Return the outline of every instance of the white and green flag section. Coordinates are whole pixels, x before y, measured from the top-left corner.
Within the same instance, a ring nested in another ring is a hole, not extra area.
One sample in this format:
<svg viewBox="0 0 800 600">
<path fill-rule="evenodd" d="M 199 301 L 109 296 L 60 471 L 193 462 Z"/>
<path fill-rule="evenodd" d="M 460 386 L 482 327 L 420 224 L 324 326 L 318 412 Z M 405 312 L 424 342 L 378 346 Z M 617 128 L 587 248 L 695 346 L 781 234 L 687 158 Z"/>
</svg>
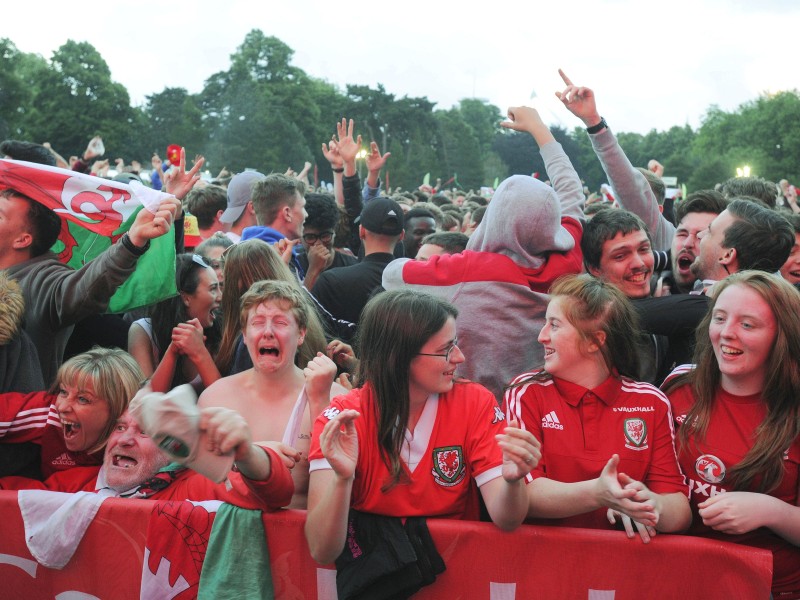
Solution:
<svg viewBox="0 0 800 600">
<path fill-rule="evenodd" d="M 170 195 L 150 189 L 137 182 L 128 185 L 68 170 L 20 161 L 0 160 L 0 190 L 10 188 L 54 210 L 62 219 L 62 231 L 53 250 L 62 262 L 77 269 L 93 259 L 117 241 L 130 228 L 139 210 L 155 207 Z M 117 291 L 111 299 L 108 311 L 115 314 L 157 302 L 176 294 L 174 230 L 169 233 L 153 240 L 150 248 L 138 261 L 135 272 Z"/>
</svg>

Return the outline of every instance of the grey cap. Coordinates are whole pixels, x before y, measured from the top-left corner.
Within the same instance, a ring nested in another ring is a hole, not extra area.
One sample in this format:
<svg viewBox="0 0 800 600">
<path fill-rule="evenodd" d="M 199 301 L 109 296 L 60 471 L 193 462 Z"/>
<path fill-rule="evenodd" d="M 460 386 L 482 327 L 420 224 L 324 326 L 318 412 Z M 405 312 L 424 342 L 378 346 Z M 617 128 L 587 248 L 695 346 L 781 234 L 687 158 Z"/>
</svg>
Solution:
<svg viewBox="0 0 800 600">
<path fill-rule="evenodd" d="M 251 198 L 252 192 L 252 185 L 257 181 L 263 180 L 266 176 L 256 171 L 245 171 L 232 177 L 227 189 L 227 207 L 220 218 L 220 221 L 225 224 L 232 224 L 240 218 Z"/>
</svg>

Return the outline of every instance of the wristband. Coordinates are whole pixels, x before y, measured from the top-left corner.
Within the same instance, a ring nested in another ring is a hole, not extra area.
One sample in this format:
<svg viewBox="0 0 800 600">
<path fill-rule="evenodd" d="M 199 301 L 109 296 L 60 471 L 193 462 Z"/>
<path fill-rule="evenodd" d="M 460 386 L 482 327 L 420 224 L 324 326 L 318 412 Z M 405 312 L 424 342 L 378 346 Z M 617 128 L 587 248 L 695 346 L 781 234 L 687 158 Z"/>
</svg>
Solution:
<svg viewBox="0 0 800 600">
<path fill-rule="evenodd" d="M 132 241 L 129 236 L 128 232 L 125 232 L 120 240 L 123 246 L 136 256 L 142 256 L 149 249 L 150 245 L 150 240 L 148 240 L 144 247 L 140 247 L 136 246 Z"/>
<path fill-rule="evenodd" d="M 588 134 L 595 134 L 599 132 L 608 127 L 605 120 L 602 116 L 599 123 L 593 126 L 585 128 Z"/>
<path fill-rule="evenodd" d="M 335 173 L 342 173 L 344 172 L 344 168 L 343 167 L 341 168 L 332 168 L 332 171 Z"/>
</svg>

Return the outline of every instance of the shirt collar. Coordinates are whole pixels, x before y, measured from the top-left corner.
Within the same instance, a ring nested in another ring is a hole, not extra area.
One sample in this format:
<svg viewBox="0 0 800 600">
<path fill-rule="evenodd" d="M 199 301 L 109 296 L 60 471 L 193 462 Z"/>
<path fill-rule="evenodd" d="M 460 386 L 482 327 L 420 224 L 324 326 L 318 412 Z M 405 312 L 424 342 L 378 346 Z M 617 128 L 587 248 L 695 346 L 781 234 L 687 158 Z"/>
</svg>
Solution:
<svg viewBox="0 0 800 600">
<path fill-rule="evenodd" d="M 615 404 L 621 388 L 621 381 L 611 374 L 605 381 L 595 388 L 590 390 L 584 387 L 567 381 L 554 376 L 553 381 L 560 395 L 564 398 L 566 402 L 572 406 L 578 406 L 588 392 L 591 392 L 597 397 L 607 406 L 611 406 Z"/>
</svg>

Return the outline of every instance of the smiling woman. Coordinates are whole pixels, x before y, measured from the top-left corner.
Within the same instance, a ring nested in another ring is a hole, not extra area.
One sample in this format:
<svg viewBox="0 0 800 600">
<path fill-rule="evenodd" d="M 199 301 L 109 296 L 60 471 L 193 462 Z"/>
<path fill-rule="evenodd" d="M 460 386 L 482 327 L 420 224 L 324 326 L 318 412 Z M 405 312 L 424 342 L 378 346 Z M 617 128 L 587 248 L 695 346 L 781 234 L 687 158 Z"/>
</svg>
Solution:
<svg viewBox="0 0 800 600">
<path fill-rule="evenodd" d="M 773 597 L 800 598 L 800 392 L 800 325 L 797 319 L 800 293 L 782 278 L 762 272 L 746 271 L 730 276 L 714 285 L 711 309 L 698 328 L 695 365 L 678 367 L 663 386 L 674 407 L 679 441 L 679 459 L 690 484 L 691 503 L 695 516 L 691 533 L 765 548 L 773 551 Z"/>
<path fill-rule="evenodd" d="M 124 411 L 143 380 L 142 372 L 131 356 L 119 349 L 94 348 L 65 362 L 58 372 L 55 384 L 50 392 L 38 392 L 27 394 L 11 393 L 0 395 L 0 443 L 33 442 L 41 444 L 41 473 L 44 478 L 58 471 L 81 465 L 99 465 L 102 461 L 102 451 L 116 421 Z"/>
<path fill-rule="evenodd" d="M 632 538 L 634 524 L 645 543 L 658 532 L 678 532 L 689 526 L 690 512 L 686 496 L 686 484 L 678 466 L 669 401 L 657 388 L 630 378 L 638 372 L 637 346 L 634 342 L 638 331 L 636 315 L 630 302 L 617 286 L 585 274 L 562 277 L 551 287 L 545 322 L 538 339 L 545 351 L 543 369 L 520 375 L 509 386 L 506 393 L 507 408 L 542 442 L 542 461 L 530 476 L 528 517 L 552 524 L 603 529 L 621 521 Z"/>
<path fill-rule="evenodd" d="M 466 360 L 457 343 L 455 319 L 458 311 L 450 304 L 429 294 L 406 290 L 380 293 L 366 305 L 360 323 L 357 346 L 361 360 L 358 377 L 360 387 L 334 400 L 316 421 L 311 446 L 311 468 L 306 535 L 313 558 L 321 563 L 331 562 L 343 551 L 350 507 L 361 512 L 396 517 L 423 516 L 474 520 L 478 519 L 478 489 L 495 524 L 509 531 L 522 522 L 527 506 L 523 479 L 539 458 L 538 443 L 512 420 L 510 428 L 491 392 L 478 384 L 454 381 L 455 367 Z"/>
</svg>

